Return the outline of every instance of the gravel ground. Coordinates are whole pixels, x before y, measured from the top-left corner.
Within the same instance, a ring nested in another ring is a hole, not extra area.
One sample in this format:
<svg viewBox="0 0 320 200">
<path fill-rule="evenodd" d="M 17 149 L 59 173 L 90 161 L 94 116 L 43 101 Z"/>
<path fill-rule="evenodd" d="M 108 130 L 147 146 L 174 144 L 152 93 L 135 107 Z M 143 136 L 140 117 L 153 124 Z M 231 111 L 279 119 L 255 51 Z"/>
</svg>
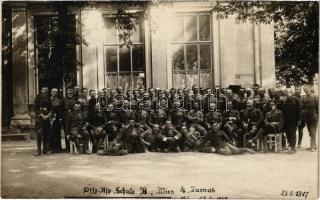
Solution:
<svg viewBox="0 0 320 200">
<path fill-rule="evenodd" d="M 12 141 L 2 142 L 1 197 L 6 198 L 52 198 L 75 197 L 149 197 L 196 198 L 250 198 L 277 199 L 281 198 L 290 199 L 316 199 L 318 195 L 318 153 L 307 151 L 309 140 L 306 132 L 304 139 L 303 148 L 298 150 L 296 154 L 290 155 L 286 153 L 258 153 L 254 155 L 223 156 L 216 154 L 194 153 L 190 152 L 178 153 L 150 153 L 129 155 L 121 157 L 90 155 L 72 155 L 65 153 L 55 154 L 38 157 L 33 156 L 36 145 L 34 140 L 28 143 L 21 141 Z M 147 190 L 146 194 L 139 195 L 145 186 Z M 126 191 L 123 194 L 123 187 Z"/>
</svg>

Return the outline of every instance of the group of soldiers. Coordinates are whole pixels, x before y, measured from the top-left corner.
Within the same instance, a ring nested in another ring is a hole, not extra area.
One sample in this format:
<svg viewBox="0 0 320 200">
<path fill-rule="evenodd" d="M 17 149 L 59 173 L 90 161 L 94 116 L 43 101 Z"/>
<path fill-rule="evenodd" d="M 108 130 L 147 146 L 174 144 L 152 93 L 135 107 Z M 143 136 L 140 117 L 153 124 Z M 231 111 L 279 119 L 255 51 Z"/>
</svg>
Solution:
<svg viewBox="0 0 320 200">
<path fill-rule="evenodd" d="M 263 151 L 268 152 L 267 134 L 282 134 L 283 148 L 290 153 L 295 153 L 297 140 L 296 133 L 298 128 L 298 148 L 300 148 L 303 135 L 303 128 L 307 126 L 310 138 L 310 151 L 316 151 L 316 136 L 318 120 L 318 97 L 314 95 L 312 90 L 308 85 L 303 88 L 305 95 L 300 95 L 302 90 L 298 87 L 294 90 L 273 88 L 266 90 L 256 85 L 252 88 L 243 88 L 239 86 L 234 86 L 227 88 L 203 89 L 196 85 L 191 88 L 163 90 L 156 88 L 150 88 L 146 91 L 142 88 L 131 91 L 123 91 L 121 87 L 115 89 L 105 88 L 98 91 L 81 88 L 77 85 L 71 88 L 67 88 L 65 97 L 60 98 L 57 88 L 52 88 L 50 93 L 48 87 L 43 87 L 35 99 L 36 126 L 37 134 L 37 155 L 60 152 L 62 151 L 61 138 L 61 131 L 63 127 L 66 151 L 70 151 L 70 143 L 74 144 L 77 149 L 76 153 L 96 153 L 100 155 L 125 155 L 129 153 L 162 152 L 197 151 L 211 153 L 215 152 L 224 155 L 230 155 L 246 153 L 254 153 L 257 148 L 258 141 L 262 141 Z"/>
</svg>

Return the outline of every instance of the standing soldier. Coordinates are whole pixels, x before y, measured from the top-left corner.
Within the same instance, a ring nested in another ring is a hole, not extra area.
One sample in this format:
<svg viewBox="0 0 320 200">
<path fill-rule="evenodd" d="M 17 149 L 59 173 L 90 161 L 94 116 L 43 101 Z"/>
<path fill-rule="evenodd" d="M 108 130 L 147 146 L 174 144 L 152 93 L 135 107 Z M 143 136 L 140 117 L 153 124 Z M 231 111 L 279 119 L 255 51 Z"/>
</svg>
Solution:
<svg viewBox="0 0 320 200">
<path fill-rule="evenodd" d="M 239 99 L 237 105 L 238 105 L 237 107 L 239 108 L 236 108 L 240 111 L 245 109 L 246 107 L 246 102 L 247 100 L 245 96 L 245 89 L 243 88 L 242 87 L 239 91 Z"/>
<path fill-rule="evenodd" d="M 37 152 L 34 156 L 40 156 L 41 154 L 41 146 L 43 140 L 43 154 L 47 154 L 49 142 L 49 134 L 48 136 L 50 129 L 50 120 L 51 102 L 49 97 L 48 96 L 48 91 L 49 93 L 48 87 L 44 87 L 42 88 L 41 89 L 41 93 L 36 96 L 34 103 L 34 108 L 36 115 L 36 120 L 37 140 Z"/>
<path fill-rule="evenodd" d="M 78 99 L 80 96 L 80 86 L 79 85 L 75 85 L 73 89 L 73 95 L 75 99 Z"/>
<path fill-rule="evenodd" d="M 51 93 L 51 109 L 52 113 L 51 128 L 51 136 L 50 141 L 51 151 L 55 153 L 56 152 L 60 152 L 62 151 L 61 140 L 61 127 L 62 117 L 61 100 L 58 96 L 58 89 L 56 88 L 52 88 Z"/>
<path fill-rule="evenodd" d="M 293 93 L 291 89 L 288 89 L 288 96 L 286 99 L 284 106 L 284 130 L 286 134 L 288 142 L 290 146 L 290 150 L 288 153 L 292 154 L 296 152 L 296 147 L 295 149 L 296 143 L 296 132 L 298 124 L 301 123 L 301 105 L 300 101 L 297 97 L 293 96 Z"/>
<path fill-rule="evenodd" d="M 81 106 L 81 110 L 86 117 L 88 117 L 88 89 L 86 88 L 82 88 L 81 91 L 81 93 L 78 99 L 77 100 L 78 102 Z"/>
<path fill-rule="evenodd" d="M 76 100 L 73 95 L 73 90 L 72 88 L 68 88 L 66 97 L 64 97 L 62 101 L 63 117 L 63 123 L 65 138 L 65 143 L 67 152 L 71 151 L 70 150 L 69 147 L 69 141 L 68 137 L 70 134 L 70 119 L 71 121 L 73 107 L 76 102 Z"/>
<path fill-rule="evenodd" d="M 184 97 L 183 98 L 183 109 L 187 112 L 191 110 L 192 110 L 193 100 L 193 98 L 191 97 L 189 89 L 185 88 L 183 90 Z"/>
<path fill-rule="evenodd" d="M 303 108 L 305 112 L 305 119 L 310 138 L 310 149 L 312 152 L 316 151 L 317 147 L 316 146 L 316 134 L 318 122 L 318 111 L 319 113 L 318 106 L 318 99 L 315 95 L 311 93 L 311 91 L 309 87 L 305 87 L 304 90 L 306 94 L 305 98 L 303 98 L 302 105 Z"/>
<path fill-rule="evenodd" d="M 301 146 L 303 135 L 303 130 L 306 124 L 305 123 L 305 111 L 303 103 L 303 98 L 304 100 L 305 96 L 301 96 L 301 88 L 299 87 L 295 87 L 294 92 L 294 96 L 298 98 L 300 100 L 302 108 L 301 113 L 301 121 L 299 125 L 298 123 L 298 148 L 301 148 Z"/>
</svg>

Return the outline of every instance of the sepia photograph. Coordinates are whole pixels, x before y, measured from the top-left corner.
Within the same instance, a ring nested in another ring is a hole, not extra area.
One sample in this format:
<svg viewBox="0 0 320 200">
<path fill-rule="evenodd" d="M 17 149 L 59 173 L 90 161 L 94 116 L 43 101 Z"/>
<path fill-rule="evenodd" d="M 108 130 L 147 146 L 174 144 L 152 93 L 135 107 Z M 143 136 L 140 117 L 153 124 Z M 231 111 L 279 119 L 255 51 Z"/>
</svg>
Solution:
<svg viewBox="0 0 320 200">
<path fill-rule="evenodd" d="M 92 0 L 88 1 L 2 0 L 1 81 L 1 199 L 56 199 L 66 198 L 141 199 L 261 199 L 314 200 L 319 198 L 319 138 L 318 133 L 319 111 L 319 1 L 195 0 Z"/>
</svg>

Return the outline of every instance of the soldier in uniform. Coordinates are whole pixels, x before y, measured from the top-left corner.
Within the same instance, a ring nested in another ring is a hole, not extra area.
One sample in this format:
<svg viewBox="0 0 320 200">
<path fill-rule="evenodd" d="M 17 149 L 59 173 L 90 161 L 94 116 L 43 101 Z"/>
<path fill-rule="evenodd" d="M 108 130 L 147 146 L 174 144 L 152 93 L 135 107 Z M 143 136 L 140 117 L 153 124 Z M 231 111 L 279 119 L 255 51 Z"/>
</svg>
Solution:
<svg viewBox="0 0 320 200">
<path fill-rule="evenodd" d="M 68 140 L 70 133 L 70 125 L 71 121 L 70 121 L 72 116 L 72 112 L 74 105 L 77 101 L 74 97 L 73 94 L 73 90 L 72 88 L 68 88 L 66 97 L 64 97 L 62 101 L 63 117 L 63 124 L 65 136 L 65 141 L 67 153 L 68 152 L 70 151 L 69 147 L 69 138 Z"/>
<path fill-rule="evenodd" d="M 183 105 L 183 109 L 187 112 L 191 110 L 192 110 L 193 100 L 193 99 L 190 94 L 189 90 L 186 88 L 184 88 L 183 91 L 184 96 Z"/>
<path fill-rule="evenodd" d="M 271 101 L 270 104 L 271 107 L 271 111 L 267 112 L 265 118 L 264 122 L 262 126 L 255 137 L 249 141 L 247 142 L 251 143 L 255 142 L 260 136 L 261 134 L 263 137 L 263 142 L 264 152 L 266 152 L 268 151 L 267 146 L 267 135 L 270 134 L 279 134 L 282 129 L 284 121 L 283 119 L 283 115 L 282 111 L 276 108 L 276 103 L 273 101 Z"/>
<path fill-rule="evenodd" d="M 81 93 L 78 99 L 77 100 L 78 102 L 81 106 L 81 110 L 86 117 L 89 117 L 87 116 L 88 114 L 88 89 L 86 88 L 82 88 L 81 91 Z"/>
<path fill-rule="evenodd" d="M 161 141 L 161 145 L 162 151 L 168 153 L 166 152 L 172 151 L 176 152 L 180 152 L 179 145 L 179 140 L 181 137 L 181 133 L 174 128 L 171 123 L 172 122 L 168 120 L 164 123 L 166 124 L 162 127 L 158 136 L 160 141 Z"/>
<path fill-rule="evenodd" d="M 211 129 L 211 126 L 216 123 L 220 123 L 221 126 L 222 122 L 222 117 L 220 113 L 216 111 L 216 104 L 214 103 L 210 103 L 209 107 L 209 111 L 205 116 L 204 121 L 204 125 L 207 130 Z"/>
<path fill-rule="evenodd" d="M 124 100 L 121 107 L 120 106 L 120 111 L 118 107 L 118 109 L 115 110 L 117 110 L 118 118 L 120 125 L 122 128 L 127 126 L 129 124 L 129 120 L 133 120 L 134 118 L 134 114 L 132 110 L 131 110 L 129 106 L 129 102 L 128 100 Z"/>
<path fill-rule="evenodd" d="M 230 140 L 226 134 L 222 131 L 219 124 L 217 123 L 209 130 L 199 146 L 199 151 L 207 153 L 215 153 L 215 152 L 222 155 L 236 155 L 240 154 L 249 153 L 253 154 L 256 153 L 252 150 L 247 148 L 239 148 L 235 146 L 232 145 Z M 212 144 L 209 146 L 205 146 L 209 141 Z"/>
<path fill-rule="evenodd" d="M 169 111 L 168 120 L 170 120 L 175 128 L 182 133 L 181 138 L 179 141 L 180 142 L 179 145 L 181 150 L 184 150 L 184 143 L 186 135 L 185 136 L 184 132 L 181 132 L 181 128 L 186 125 L 185 121 L 186 117 L 186 114 L 184 110 L 180 108 L 180 104 L 179 101 L 174 101 L 173 104 L 173 108 Z"/>
<path fill-rule="evenodd" d="M 298 124 L 301 122 L 301 105 L 300 101 L 297 97 L 293 96 L 293 93 L 291 89 L 288 89 L 288 96 L 284 104 L 284 112 L 283 110 L 284 116 L 284 130 L 286 134 L 288 142 L 290 146 L 290 150 L 291 151 L 287 152 L 291 154 L 296 152 L 296 147 L 295 149 L 296 143 L 296 132 Z"/>
<path fill-rule="evenodd" d="M 161 128 L 164 125 L 167 117 L 166 113 L 164 112 L 160 105 L 160 103 L 159 103 L 157 104 L 156 105 L 156 109 L 155 111 L 151 111 L 148 118 L 148 123 L 151 128 L 153 128 L 157 123 Z"/>
<path fill-rule="evenodd" d="M 34 103 L 34 108 L 36 115 L 36 121 L 37 141 L 37 152 L 34 156 L 40 156 L 41 154 L 41 147 L 43 141 L 43 154 L 47 154 L 47 153 L 49 149 L 49 138 L 50 136 L 48 135 L 50 130 L 50 120 L 51 102 L 49 97 L 48 96 L 48 91 L 49 93 L 48 87 L 42 87 L 41 89 L 41 93 L 36 96 Z"/>
<path fill-rule="evenodd" d="M 117 134 L 117 131 L 120 126 L 118 122 L 118 116 L 116 112 L 115 112 L 113 108 L 113 104 L 108 104 L 107 108 L 105 112 L 106 120 L 107 118 L 107 123 L 105 127 L 106 134 L 108 135 L 108 139 L 109 141 L 113 141 Z"/>
<path fill-rule="evenodd" d="M 101 146 L 106 135 L 106 130 L 105 132 L 107 120 L 105 113 L 103 110 L 105 108 L 102 108 L 98 105 L 100 104 L 96 104 L 95 108 L 95 112 L 91 113 L 92 119 L 88 119 L 89 125 L 90 123 L 90 128 L 88 128 L 89 134 L 90 132 L 90 137 L 92 141 L 92 153 L 96 153 L 97 151 L 101 149 Z"/>
<path fill-rule="evenodd" d="M 204 137 L 206 133 L 206 130 L 202 125 L 204 121 L 204 117 L 202 112 L 199 109 L 199 104 L 196 100 L 193 105 L 193 110 L 189 111 L 187 115 L 187 118 L 189 122 L 189 126 L 192 127 L 196 128 L 194 129 L 200 132 L 202 137 Z"/>
<path fill-rule="evenodd" d="M 301 96 L 301 88 L 299 87 L 295 87 L 294 92 L 294 96 L 298 98 L 301 102 L 302 109 L 301 114 L 301 121 L 299 125 L 298 123 L 298 148 L 301 148 L 301 146 L 303 135 L 303 130 L 306 124 L 305 121 L 305 111 L 303 104 L 303 100 L 304 96 Z"/>
<path fill-rule="evenodd" d="M 246 104 L 247 98 L 245 96 L 245 89 L 243 88 L 242 87 L 239 91 L 239 99 L 237 105 L 237 109 L 240 111 L 245 109 L 246 108 Z"/>
<path fill-rule="evenodd" d="M 50 136 L 51 134 L 50 140 L 50 144 L 51 150 L 53 153 L 60 152 L 62 151 L 61 140 L 61 127 L 62 117 L 61 100 L 58 96 L 58 89 L 56 88 L 52 88 L 51 91 L 51 114 L 52 120 L 51 118 L 51 123 Z"/>
<path fill-rule="evenodd" d="M 263 116 L 262 112 L 258 109 L 254 108 L 254 104 L 253 100 L 248 100 L 247 103 L 247 108 L 241 112 L 240 117 L 241 115 L 242 127 L 242 128 L 238 135 L 239 135 L 238 140 L 238 142 L 244 146 L 246 146 L 247 141 L 255 137 L 257 133 L 263 122 Z"/>
<path fill-rule="evenodd" d="M 214 94 L 212 93 L 211 89 L 207 89 L 206 94 L 204 98 L 204 104 L 203 102 L 204 108 L 204 114 L 208 114 L 206 113 L 210 112 L 210 104 L 212 103 L 216 104 L 216 98 Z"/>
<path fill-rule="evenodd" d="M 75 153 L 77 154 L 83 150 L 80 146 L 80 143 L 84 145 L 84 153 L 91 153 L 87 150 L 88 148 L 89 134 L 87 130 L 87 127 L 88 125 L 84 116 L 81 111 L 81 107 L 79 103 L 75 103 L 74 106 L 74 110 L 71 112 L 72 114 L 70 121 L 70 133 L 72 141 L 74 142 L 76 147 L 79 150 Z"/>
<path fill-rule="evenodd" d="M 317 147 L 316 142 L 316 135 L 318 123 L 318 111 L 319 113 L 318 106 L 318 97 L 317 97 L 313 94 L 312 93 L 309 87 L 304 87 L 304 90 L 306 94 L 305 98 L 303 98 L 302 103 L 302 107 L 305 112 L 305 120 L 309 134 L 310 138 L 310 149 L 312 152 L 316 151 Z"/>
<path fill-rule="evenodd" d="M 185 149 L 183 150 L 188 151 L 193 151 L 197 150 L 198 147 L 201 143 L 201 137 L 200 132 L 197 131 L 192 127 L 188 130 L 186 126 L 183 126 L 181 129 L 181 133 L 185 135 L 186 138 L 184 143 Z"/>
<path fill-rule="evenodd" d="M 238 135 L 237 135 L 239 127 L 241 126 L 240 119 L 240 112 L 236 109 L 237 101 L 235 100 L 231 101 L 233 102 L 228 102 L 228 110 L 224 111 L 222 114 L 222 120 L 223 124 L 222 128 L 229 138 L 232 143 L 233 144 L 237 145 L 238 141 L 237 142 Z"/>
<path fill-rule="evenodd" d="M 79 85 L 75 85 L 73 89 L 73 95 L 75 99 L 78 99 L 80 95 L 80 86 Z"/>
</svg>

